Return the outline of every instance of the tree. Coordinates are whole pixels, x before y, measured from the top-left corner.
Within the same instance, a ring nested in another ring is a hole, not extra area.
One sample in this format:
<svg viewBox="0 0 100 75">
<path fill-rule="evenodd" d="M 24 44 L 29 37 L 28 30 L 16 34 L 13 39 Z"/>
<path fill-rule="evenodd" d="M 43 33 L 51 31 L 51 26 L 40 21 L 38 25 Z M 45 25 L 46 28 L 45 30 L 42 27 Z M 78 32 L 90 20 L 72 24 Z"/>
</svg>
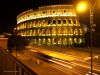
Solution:
<svg viewBox="0 0 100 75">
<path fill-rule="evenodd" d="M 23 37 L 20 35 L 11 35 L 10 37 L 9 35 L 8 42 L 8 48 L 9 52 L 12 52 L 14 49 L 15 46 L 17 51 L 22 51 L 23 53 L 23 51 L 25 47 L 25 46 L 29 44 L 28 40 Z"/>
</svg>

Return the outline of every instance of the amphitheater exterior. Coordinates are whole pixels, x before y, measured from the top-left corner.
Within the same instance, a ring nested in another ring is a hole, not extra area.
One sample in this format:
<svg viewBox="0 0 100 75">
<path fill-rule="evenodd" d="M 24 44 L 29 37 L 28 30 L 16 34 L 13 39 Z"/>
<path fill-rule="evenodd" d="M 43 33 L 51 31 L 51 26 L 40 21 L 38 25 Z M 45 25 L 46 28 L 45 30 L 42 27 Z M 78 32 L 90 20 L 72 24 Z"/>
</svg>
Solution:
<svg viewBox="0 0 100 75">
<path fill-rule="evenodd" d="M 17 34 L 22 36 L 28 39 L 29 39 L 29 40 L 31 44 L 42 45 L 47 45 L 51 46 L 51 45 L 68 46 L 73 46 L 75 44 L 80 44 L 84 43 L 84 32 L 85 34 L 84 28 L 79 21 L 79 17 L 77 15 L 74 5 L 50 5 L 46 6 L 42 6 L 35 10 L 31 9 L 23 12 L 17 16 L 17 26 L 16 28 Z"/>
</svg>

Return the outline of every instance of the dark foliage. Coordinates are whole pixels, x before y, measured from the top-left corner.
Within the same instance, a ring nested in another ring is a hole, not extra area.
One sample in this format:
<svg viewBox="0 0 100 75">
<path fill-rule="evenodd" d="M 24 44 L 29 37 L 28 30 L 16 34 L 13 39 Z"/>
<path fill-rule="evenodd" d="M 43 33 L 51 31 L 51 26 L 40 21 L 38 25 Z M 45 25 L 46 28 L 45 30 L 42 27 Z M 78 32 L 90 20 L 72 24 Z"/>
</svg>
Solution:
<svg viewBox="0 0 100 75">
<path fill-rule="evenodd" d="M 100 47 L 100 33 L 96 33 L 94 37 L 93 38 L 94 41 L 93 44 L 95 47 Z"/>
<path fill-rule="evenodd" d="M 28 46 L 28 42 L 27 39 L 23 39 L 25 38 L 19 35 L 11 35 L 10 37 L 9 35 L 8 42 L 8 49 L 11 53 L 13 49 L 14 50 L 15 47 L 17 51 L 20 51 L 24 49 L 27 44 Z"/>
</svg>

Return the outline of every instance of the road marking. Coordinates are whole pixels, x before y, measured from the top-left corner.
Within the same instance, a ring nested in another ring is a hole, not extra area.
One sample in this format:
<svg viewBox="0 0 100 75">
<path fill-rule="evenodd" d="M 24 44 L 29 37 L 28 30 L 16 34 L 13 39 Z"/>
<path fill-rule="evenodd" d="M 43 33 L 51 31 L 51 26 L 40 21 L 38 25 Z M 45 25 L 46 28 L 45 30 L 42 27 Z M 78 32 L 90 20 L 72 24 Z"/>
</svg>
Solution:
<svg viewBox="0 0 100 75">
<path fill-rule="evenodd" d="M 91 60 L 91 57 L 87 57 L 83 59 L 85 60 L 83 61 Z M 98 56 L 93 56 L 93 59 L 98 59 L 100 57 Z"/>
<path fill-rule="evenodd" d="M 49 61 L 50 61 L 63 66 L 66 67 L 71 68 L 73 67 L 60 63 L 53 60 L 49 59 Z"/>
<path fill-rule="evenodd" d="M 71 65 L 76 66 L 76 65 L 69 61 L 71 63 L 69 63 L 66 61 L 60 59 L 52 58 L 53 59 L 64 63 L 67 64 Z"/>
<path fill-rule="evenodd" d="M 85 66 L 84 65 L 73 62 L 75 64 L 79 66 L 81 66 L 85 68 L 91 69 L 91 67 Z M 100 72 L 100 70 L 93 68 L 93 70 Z"/>
</svg>

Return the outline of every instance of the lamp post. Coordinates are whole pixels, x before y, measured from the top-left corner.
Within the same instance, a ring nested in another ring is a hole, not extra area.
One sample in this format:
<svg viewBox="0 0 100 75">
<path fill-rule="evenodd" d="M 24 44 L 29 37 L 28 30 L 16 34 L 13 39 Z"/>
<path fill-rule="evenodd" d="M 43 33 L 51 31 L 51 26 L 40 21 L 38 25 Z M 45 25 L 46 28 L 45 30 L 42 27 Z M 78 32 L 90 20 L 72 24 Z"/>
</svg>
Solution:
<svg viewBox="0 0 100 75">
<path fill-rule="evenodd" d="M 95 2 L 93 2 L 93 0 L 90 2 L 89 3 L 90 18 L 90 50 L 91 62 L 91 75 L 92 75 L 92 73 L 93 69 L 92 71 L 93 65 L 93 61 L 92 63 L 93 59 L 92 61 L 93 55 L 93 51 L 92 47 L 93 47 L 92 41 L 93 35 L 92 37 L 93 32 L 92 27 L 93 29 L 93 18 L 94 8 L 96 4 L 96 2 L 98 0 L 95 0 Z M 82 9 L 82 11 L 86 9 L 86 5 L 85 2 L 81 2 L 78 7 L 78 10 L 81 9 L 80 12 Z"/>
<path fill-rule="evenodd" d="M 16 36 L 17 33 L 16 33 L 17 32 L 17 28 L 16 27 L 14 28 L 14 36 L 15 36 L 15 41 L 17 40 L 17 37 Z M 15 44 L 15 52 L 16 52 L 16 57 L 17 57 L 17 48 L 16 48 L 16 44 Z M 15 42 L 16 43 L 16 42 Z"/>
<path fill-rule="evenodd" d="M 93 18 L 94 8 L 97 0 L 96 0 L 93 5 L 93 2 L 91 3 L 89 7 L 90 11 L 90 38 L 91 36 L 90 41 L 91 39 L 90 43 L 91 55 L 91 75 L 92 75 L 92 73 L 93 61 L 92 63 L 93 59 L 92 61 L 93 55 L 93 51 L 92 47 L 93 43 L 92 45 L 92 40 L 93 36 L 92 38 L 93 28 Z"/>
</svg>

